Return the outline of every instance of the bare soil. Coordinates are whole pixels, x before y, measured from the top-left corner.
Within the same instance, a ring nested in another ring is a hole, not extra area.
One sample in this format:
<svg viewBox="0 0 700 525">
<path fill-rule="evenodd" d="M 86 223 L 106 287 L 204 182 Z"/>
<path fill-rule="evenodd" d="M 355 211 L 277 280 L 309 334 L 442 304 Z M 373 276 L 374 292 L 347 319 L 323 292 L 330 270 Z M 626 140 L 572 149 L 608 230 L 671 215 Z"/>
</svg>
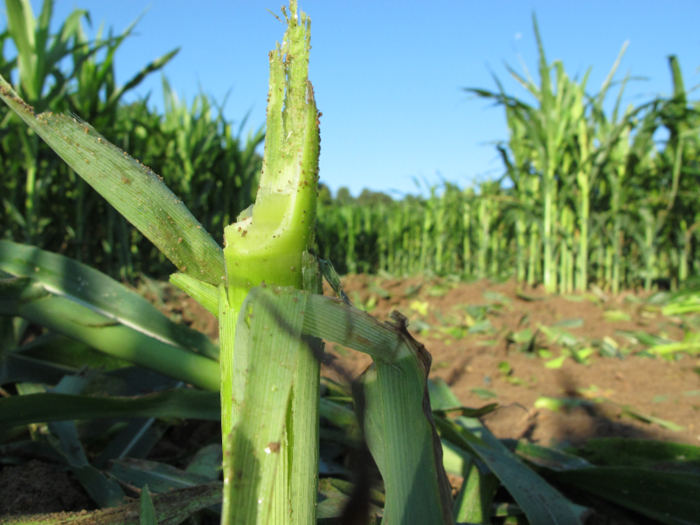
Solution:
<svg viewBox="0 0 700 525">
<path fill-rule="evenodd" d="M 697 356 L 679 355 L 672 360 L 649 356 L 644 351 L 645 346 L 631 344 L 619 331 L 642 331 L 678 340 L 685 336 L 678 319 L 666 317 L 648 307 L 642 295 L 630 291 L 610 299 L 605 294 L 568 297 L 546 295 L 539 289 L 519 290 L 514 281 L 498 284 L 482 281 L 474 283 L 453 283 L 439 279 L 425 280 L 420 278 L 384 280 L 364 275 L 352 275 L 343 279 L 344 290 L 359 305 L 373 305 L 370 313 L 385 321 L 393 310 L 399 310 L 417 325 L 427 323 L 431 328 L 413 335 L 426 346 L 433 358 L 431 376 L 444 379 L 465 406 L 478 407 L 495 401 L 500 406 L 483 421 L 498 438 L 526 439 L 544 445 L 568 444 L 580 445 L 590 438 L 615 436 L 656 439 L 700 445 L 700 360 Z M 584 365 L 568 356 L 560 368 L 547 368 L 545 363 L 561 355 L 562 345 L 550 341 L 539 327 L 552 327 L 559 323 L 583 345 L 596 349 Z M 465 306 L 490 305 L 501 306 L 486 315 L 493 328 L 488 334 L 467 334 L 461 339 L 449 331 L 464 322 Z M 355 374 L 361 373 L 371 360 L 366 355 L 329 345 L 326 350 L 338 357 L 338 361 Z M 569 399 L 570 408 L 556 411 L 535 407 L 535 400 L 544 397 Z M 531 352 L 510 340 L 508 335 L 528 328 L 536 337 Z M 663 419 L 680 427 L 672 431 L 657 424 L 637 420 L 629 413 Z M 618 345 L 619 357 L 602 357 L 597 349 L 604 342 Z M 551 358 L 538 357 L 537 349 L 545 349 L 552 354 Z M 617 319 L 625 313 L 629 320 L 610 320 L 611 310 Z"/>
<path fill-rule="evenodd" d="M 77 481 L 67 474 L 48 464 L 33 458 L 30 462 L 21 465 L 4 467 L 0 473 L 0 516 L 6 515 L 39 514 L 76 511 L 94 509 L 94 504 Z"/>
</svg>

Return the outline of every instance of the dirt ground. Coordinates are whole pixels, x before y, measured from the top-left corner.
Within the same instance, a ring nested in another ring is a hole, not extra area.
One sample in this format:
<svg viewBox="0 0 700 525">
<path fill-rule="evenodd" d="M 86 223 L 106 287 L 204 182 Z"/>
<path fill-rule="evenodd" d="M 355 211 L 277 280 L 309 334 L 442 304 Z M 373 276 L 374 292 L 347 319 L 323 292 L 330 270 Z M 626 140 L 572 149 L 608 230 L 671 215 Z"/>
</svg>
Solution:
<svg viewBox="0 0 700 525">
<path fill-rule="evenodd" d="M 683 341 L 684 332 L 680 327 L 680 320 L 663 316 L 649 307 L 643 297 L 630 292 L 611 298 L 602 293 L 583 296 L 545 296 L 541 289 L 518 291 L 515 282 L 492 284 L 486 281 L 471 283 L 453 283 L 445 280 L 397 279 L 384 280 L 364 275 L 353 275 L 342 280 L 346 293 L 360 305 L 372 306 L 370 313 L 385 321 L 393 310 L 399 310 L 413 322 L 408 329 L 431 328 L 414 331 L 414 337 L 424 344 L 433 357 L 431 376 L 444 379 L 465 406 L 477 407 L 493 402 L 499 403 L 499 409 L 483 418 L 485 423 L 499 438 L 523 438 L 545 445 L 567 444 L 579 445 L 592 437 L 616 436 L 646 438 L 700 444 L 700 358 L 681 354 L 670 360 L 648 355 L 644 345 L 632 343 L 622 332 L 642 331 Z M 546 329 L 558 325 L 577 340 L 577 346 L 592 348 L 592 354 L 582 364 L 571 357 L 564 358 L 560 368 L 550 368 L 566 346 L 549 338 Z M 491 326 L 487 333 L 459 334 L 455 328 L 465 323 L 466 314 L 488 305 L 492 307 L 485 316 Z M 339 356 L 339 361 L 356 373 L 361 372 L 370 360 L 363 354 L 331 347 L 326 350 Z M 556 412 L 544 407 L 543 397 L 565 399 L 565 406 Z M 519 343 L 517 333 L 528 329 L 534 339 Z M 616 357 L 600 356 L 600 346 L 604 351 L 616 350 Z M 653 418 L 664 420 L 659 425 Z"/>
<path fill-rule="evenodd" d="M 546 296 L 542 289 L 519 290 L 514 281 L 498 284 L 487 282 L 463 283 L 440 279 L 387 279 L 365 275 L 352 275 L 342 278 L 344 290 L 355 305 L 386 321 L 394 309 L 410 318 L 409 331 L 428 349 L 433 359 L 431 376 L 445 379 L 464 406 L 477 407 L 496 402 L 500 408 L 485 417 L 484 422 L 498 438 L 526 439 L 544 445 L 580 445 L 590 438 L 617 436 L 665 440 L 700 445 L 700 355 L 679 354 L 668 360 L 645 353 L 646 346 L 623 334 L 640 331 L 682 342 L 685 333 L 678 318 L 663 316 L 643 294 L 629 291 L 612 298 L 601 292 L 568 296 Z M 176 293 L 163 304 L 168 313 L 217 339 L 217 320 L 185 296 Z M 359 374 L 371 363 L 369 356 L 329 343 L 325 348 L 352 377 Z M 567 355 L 567 342 L 574 348 L 587 348 L 590 355 L 581 362 Z M 553 340 L 551 330 L 564 331 L 564 339 Z M 337 380 L 341 378 L 327 367 L 322 373 Z M 557 411 L 551 398 L 561 401 Z M 326 286 L 325 295 L 334 295 Z M 557 358 L 564 361 L 555 368 Z"/>
</svg>

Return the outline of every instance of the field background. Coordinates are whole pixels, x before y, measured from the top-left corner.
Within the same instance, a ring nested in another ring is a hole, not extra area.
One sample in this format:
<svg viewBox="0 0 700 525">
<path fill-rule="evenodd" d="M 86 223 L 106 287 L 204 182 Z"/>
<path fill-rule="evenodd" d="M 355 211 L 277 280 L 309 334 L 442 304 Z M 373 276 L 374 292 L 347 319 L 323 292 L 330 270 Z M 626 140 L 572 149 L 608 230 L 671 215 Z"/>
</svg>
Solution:
<svg viewBox="0 0 700 525">
<path fill-rule="evenodd" d="M 399 199 L 366 190 L 355 198 L 343 187 L 333 195 L 321 184 L 317 242 L 319 256 L 332 261 L 339 273 L 388 273 L 394 276 L 416 275 L 517 281 L 532 286 L 540 284 L 549 292 L 587 291 L 592 283 L 614 294 L 626 289 L 680 288 L 700 273 L 698 261 L 700 119 L 693 86 L 687 86 L 677 57 L 667 57 L 673 95 L 648 97 L 624 108 L 621 101 L 633 73 L 618 74 L 624 48 L 600 90 L 592 91 L 585 76 L 572 78 L 561 61 L 548 61 L 535 20 L 534 31 L 540 62 L 529 65 L 533 75 L 508 70 L 529 94 L 519 99 L 504 91 L 497 77 L 497 89 L 471 88 L 465 92 L 492 102 L 504 110 L 510 133 L 493 146 L 503 162 L 500 176 L 462 188 L 447 181 Z M 225 119 L 221 104 L 202 92 L 189 103 L 181 101 L 165 77 L 161 77 L 165 110 L 158 112 L 147 98 L 127 104 L 124 98 L 151 74 L 157 74 L 177 55 L 177 50 L 145 63 L 141 71 L 122 85 L 116 85 L 114 71 L 120 45 L 133 34 L 134 26 L 119 35 L 102 31 L 95 41 L 87 38 L 82 12 L 74 11 L 58 34 L 49 34 L 50 9 L 35 20 L 40 36 L 30 38 L 20 16 L 0 37 L 1 42 L 16 45 L 19 54 L 12 56 L 4 44 L 0 51 L 0 74 L 15 80 L 18 93 L 37 111 L 67 112 L 90 123 L 109 140 L 158 173 L 214 237 L 253 201 L 261 166 L 260 148 L 265 130 L 248 130 L 245 117 L 235 123 Z M 73 172 L 6 108 L 0 108 L 0 137 L 2 238 L 28 243 L 84 261 L 113 276 L 133 281 L 140 273 L 163 279 L 174 270 L 161 254 Z"/>
<path fill-rule="evenodd" d="M 544 445 L 581 444 L 591 436 L 646 437 L 698 445 L 700 435 L 697 423 L 700 405 L 700 103 L 685 83 L 680 63 L 673 55 L 667 59 L 674 95 L 647 99 L 626 108 L 619 103 L 630 76 L 620 77 L 614 67 L 600 91 L 591 93 L 585 79 L 571 78 L 561 62 L 549 62 L 535 25 L 540 54 L 534 78 L 513 73 L 531 94 L 525 101 L 502 91 L 476 88 L 468 91 L 503 108 L 510 131 L 495 147 L 503 162 L 502 176 L 463 188 L 447 181 L 399 199 L 368 190 L 355 197 L 342 188 L 334 194 L 320 185 L 316 255 L 335 266 L 347 294 L 357 306 L 383 319 L 395 308 L 409 317 L 411 332 L 433 354 L 432 376 L 445 379 L 465 406 L 477 407 L 496 402 L 501 407 L 483 419 L 499 438 L 529 439 Z M 225 119 L 218 103 L 202 92 L 189 104 L 181 101 L 163 76 L 164 112 L 154 110 L 147 99 L 127 104 L 121 99 L 147 76 L 163 69 L 177 51 L 144 64 L 143 71 L 120 87 L 114 81 L 114 60 L 120 44 L 132 31 L 88 40 L 77 10 L 58 33 L 49 36 L 47 16 L 35 20 L 44 37 L 28 39 L 16 21 L 0 37 L 0 45 L 12 40 L 19 54 L 11 57 L 0 46 L 0 75 L 17 80 L 16 90 L 35 110 L 68 113 L 89 123 L 112 142 L 155 171 L 215 237 L 254 201 L 262 159 L 257 152 L 264 138 L 264 129 L 248 130 L 244 119 L 235 124 Z M 175 268 L 4 106 L 0 108 L 0 237 L 76 258 L 134 287 L 170 316 L 219 339 L 215 318 L 164 282 Z M 326 349 L 336 358 L 325 366 L 325 375 L 343 380 L 361 373 L 370 361 L 340 346 Z M 151 458 L 168 457 L 167 450 L 156 449 Z M 206 440 L 219 440 L 209 424 Z M 23 343 L 40 334 L 30 328 Z M 618 101 L 609 112 L 608 98 Z"/>
<path fill-rule="evenodd" d="M 534 32 L 540 54 L 534 77 L 509 71 L 531 93 L 528 101 L 516 98 L 501 90 L 467 89 L 505 110 L 510 135 L 494 146 L 503 160 L 502 177 L 463 188 L 446 181 L 400 199 L 366 190 L 354 198 L 345 187 L 333 194 L 321 183 L 316 254 L 336 266 L 356 304 L 382 317 L 395 307 L 413 319 L 413 328 L 434 355 L 433 372 L 449 381 L 464 403 L 474 405 L 492 398 L 508 405 L 519 401 L 529 412 L 538 396 L 604 398 L 615 391 L 618 413 L 628 404 L 651 416 L 664 414 L 686 430 L 672 437 L 693 440 L 693 391 L 697 391 L 697 325 L 694 315 L 700 272 L 700 145 L 698 103 L 684 81 L 677 57 L 667 58 L 674 95 L 643 100 L 631 107 L 619 104 L 631 75 L 617 75 L 618 60 L 599 92 L 590 93 L 586 78 L 571 78 L 560 61 L 548 62 L 535 19 Z M 262 159 L 257 152 L 264 139 L 264 129 L 247 130 L 245 118 L 235 125 L 225 119 L 220 104 L 202 92 L 189 104 L 182 102 L 163 75 L 164 112 L 158 112 L 147 100 L 126 104 L 123 97 L 176 56 L 177 50 L 145 64 L 141 72 L 121 86 L 114 84 L 115 56 L 135 27 L 115 36 L 104 32 L 94 41 L 86 37 L 81 12 L 74 10 L 59 33 L 49 36 L 50 10 L 33 21 L 45 37 L 27 39 L 18 14 L 10 10 L 9 28 L 0 38 L 17 46 L 16 58 L 0 51 L 0 74 L 18 79 L 17 90 L 37 111 L 69 112 L 90 123 L 108 139 L 157 172 L 214 237 L 254 200 Z M 165 280 L 174 269 L 164 256 L 3 106 L 0 110 L 2 237 L 70 256 L 140 288 L 153 279 Z M 661 314 L 667 301 L 688 305 L 682 317 Z M 356 373 L 366 364 L 343 355 L 341 361 Z M 663 361 L 647 348 L 672 344 Z M 661 370 L 685 371 L 682 387 Z M 595 411 L 586 403 L 571 410 L 576 414 Z M 542 436 L 545 441 L 562 436 L 552 430 Z M 216 339 L 214 327 L 207 321 L 203 329 Z"/>
<path fill-rule="evenodd" d="M 647 346 L 681 344 L 668 356 L 698 355 L 695 321 L 678 318 L 661 325 L 625 312 L 623 307 L 637 307 L 658 291 L 680 292 L 692 315 L 700 271 L 700 104 L 686 85 L 676 56 L 667 57 L 674 95 L 651 98 L 623 108 L 620 101 L 632 74 L 618 75 L 618 59 L 598 93 L 589 91 L 587 76 L 572 79 L 560 61 L 548 62 L 536 21 L 532 21 L 540 58 L 531 75 L 509 71 L 530 92 L 526 100 L 505 93 L 496 77 L 497 90 L 474 88 L 467 91 L 504 109 L 510 134 L 494 146 L 504 162 L 501 177 L 463 188 L 446 181 L 400 199 L 367 190 L 355 198 L 344 187 L 333 194 L 321 183 L 316 255 L 332 263 L 340 274 L 349 274 L 347 285 L 360 305 L 384 316 L 392 305 L 415 317 L 414 326 L 436 354 L 434 372 L 444 377 L 458 376 L 489 352 L 521 360 L 521 353 L 512 349 L 527 343 L 529 357 L 536 355 L 542 340 L 568 340 L 570 349 L 592 348 L 614 360 L 615 366 L 631 366 L 618 359 L 635 348 L 620 339 L 619 331 L 633 332 L 645 323 Z M 150 75 L 159 72 L 177 53 L 177 49 L 144 65 L 143 70 L 120 87 L 114 82 L 115 56 L 134 26 L 119 35 L 102 31 L 95 41 L 86 36 L 83 11 L 73 11 L 59 32 L 50 35 L 51 1 L 38 17 L 9 8 L 7 31 L 0 35 L 0 42 L 15 44 L 17 56 L 7 56 L 6 47 L 0 48 L 0 74 L 17 80 L 17 92 L 38 111 L 68 112 L 90 123 L 108 139 L 157 172 L 214 237 L 253 201 L 262 161 L 258 152 L 265 130 L 246 130 L 245 118 L 236 125 L 224 118 L 220 104 L 202 92 L 189 104 L 180 100 L 163 75 L 164 112 L 157 112 L 147 99 L 127 104 L 122 99 Z M 77 259 L 134 285 L 151 278 L 164 280 L 174 269 L 161 253 L 51 151 L 4 106 L 0 108 L 0 197 L 3 207 L 2 238 L 30 244 Z M 524 360 L 509 372 L 486 373 L 495 383 L 506 376 L 505 392 L 525 391 L 535 360 Z M 617 381 L 645 385 L 653 381 L 641 369 Z M 569 330 L 576 342 L 542 329 L 540 325 Z M 460 342 L 465 335 L 486 334 L 488 346 L 478 339 L 464 347 Z M 474 305 L 491 304 L 503 290 L 509 301 L 479 311 Z M 479 401 L 472 390 L 457 388 L 465 404 Z M 528 301 L 521 297 L 560 293 L 559 297 Z M 558 378 L 573 364 L 545 373 Z M 26 20 L 33 20 L 36 35 L 27 32 Z M 506 338 L 514 339 L 504 355 Z M 441 297 L 434 287 L 447 287 Z M 587 369 L 579 364 L 575 376 Z"/>
</svg>

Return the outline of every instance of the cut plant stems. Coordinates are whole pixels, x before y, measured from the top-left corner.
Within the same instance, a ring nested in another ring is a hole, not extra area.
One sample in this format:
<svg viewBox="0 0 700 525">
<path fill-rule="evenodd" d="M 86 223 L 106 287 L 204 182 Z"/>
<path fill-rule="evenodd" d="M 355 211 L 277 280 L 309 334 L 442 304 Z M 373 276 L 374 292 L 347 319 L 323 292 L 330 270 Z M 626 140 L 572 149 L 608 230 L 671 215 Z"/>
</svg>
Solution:
<svg viewBox="0 0 700 525">
<path fill-rule="evenodd" d="M 302 253 L 313 247 L 316 215 L 316 201 L 318 189 L 318 160 L 320 149 L 319 120 L 312 87 L 307 78 L 310 43 L 310 21 L 303 12 L 300 24 L 296 12 L 296 2 L 291 2 L 292 16 L 287 16 L 288 28 L 283 41 L 270 55 L 270 86 L 268 98 L 267 127 L 263 165 L 258 193 L 254 204 L 247 217 L 239 216 L 239 221 L 225 228 L 225 255 L 229 298 L 232 307 L 240 306 L 250 289 L 263 283 L 302 288 Z"/>
<path fill-rule="evenodd" d="M 285 319 L 282 311 L 269 318 L 256 311 L 254 320 L 248 318 L 250 334 L 237 334 L 238 318 L 249 291 L 258 286 L 290 287 L 320 293 L 320 275 L 314 258 L 308 255 L 314 243 L 320 145 L 319 116 L 308 74 L 310 43 L 310 20 L 305 13 L 297 14 L 297 0 L 291 0 L 289 13 L 282 7 L 287 26 L 283 41 L 269 55 L 270 69 L 265 148 L 259 186 L 254 205 L 239 216 L 238 221 L 224 230 L 226 285 L 220 287 L 219 314 L 222 346 L 221 363 L 222 428 L 224 454 L 230 470 L 226 470 L 223 523 L 283 523 L 290 515 L 293 523 L 315 523 L 318 464 L 320 364 L 317 357 L 321 342 L 286 330 L 300 321 L 293 316 L 304 315 L 300 304 L 287 306 Z M 267 430 L 258 429 L 255 415 L 266 414 Z M 253 380 L 253 375 L 264 379 L 263 385 Z M 260 502 L 271 500 L 260 508 Z"/>
</svg>

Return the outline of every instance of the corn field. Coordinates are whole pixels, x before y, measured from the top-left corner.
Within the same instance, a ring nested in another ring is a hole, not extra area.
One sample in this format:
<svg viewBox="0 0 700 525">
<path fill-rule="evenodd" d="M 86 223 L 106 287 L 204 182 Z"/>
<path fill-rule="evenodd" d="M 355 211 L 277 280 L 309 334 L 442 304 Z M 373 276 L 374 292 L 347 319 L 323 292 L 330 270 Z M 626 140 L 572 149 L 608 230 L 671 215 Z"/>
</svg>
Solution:
<svg viewBox="0 0 700 525">
<path fill-rule="evenodd" d="M 700 446 L 649 439 L 601 438 L 558 422 L 567 438 L 555 449 L 535 444 L 536 413 L 518 419 L 528 427 L 517 439 L 499 439 L 481 419 L 499 408 L 496 402 L 476 408 L 464 406 L 445 380 L 429 376 L 434 357 L 408 330 L 409 318 L 395 310 L 386 323 L 353 305 L 328 260 L 345 272 L 379 272 L 517 280 L 554 291 L 584 290 L 594 280 L 612 290 L 669 279 L 675 287 L 696 274 L 694 187 L 697 145 L 696 112 L 688 103 L 677 60 L 670 58 L 675 94 L 619 113 L 619 101 L 610 119 L 601 108 L 616 67 L 598 96 L 585 96 L 585 82 L 570 81 L 559 64 L 548 65 L 539 39 L 541 87 L 516 75 L 538 102 L 533 107 L 500 91 L 467 90 L 504 106 L 512 136 L 498 147 L 505 165 L 504 177 L 463 190 L 449 182 L 429 189 L 429 196 L 398 200 L 367 190 L 357 199 L 319 187 L 320 113 L 309 74 L 311 20 L 293 0 L 281 8 L 285 34 L 269 54 L 270 75 L 263 159 L 255 151 L 263 139 L 262 130 L 241 139 L 243 125 L 235 132 L 207 96 L 201 95 L 189 106 L 180 102 L 164 78 L 164 113 L 149 110 L 148 99 L 125 105 L 121 96 L 170 60 L 176 51 L 152 62 L 121 88 L 114 84 L 113 54 L 130 31 L 89 42 L 82 30 L 83 11 L 75 11 L 56 35 L 48 36 L 53 0 L 45 0 L 38 19 L 27 0 L 5 0 L 9 24 L 0 41 L 13 40 L 19 56 L 6 60 L 0 47 L 0 104 L 0 143 L 4 213 L 0 246 L 0 461 L 4 488 L 0 524 L 215 523 L 234 525 L 527 523 L 541 525 L 575 525 L 641 516 L 647 523 L 697 523 Z M 477 353 L 494 365 L 497 352 L 471 352 L 478 346 L 495 346 L 502 337 L 504 357 L 515 342 L 524 360 L 546 356 L 544 367 L 593 366 L 593 358 L 622 357 L 697 355 L 698 293 L 680 294 L 634 306 L 638 318 L 683 315 L 684 342 L 641 330 L 620 330 L 634 348 L 605 335 L 601 344 L 565 331 L 584 325 L 583 317 L 529 325 L 523 314 L 516 330 L 490 323 L 511 298 L 492 290 L 482 293 L 488 305 L 450 303 L 451 313 L 431 312 L 440 325 L 427 325 L 429 303 L 407 289 L 399 293 L 424 326 L 413 333 L 443 335 L 442 348 L 473 334 L 452 372 L 467 373 Z M 127 279 L 139 272 L 164 272 L 171 261 L 169 282 L 215 318 L 218 341 L 167 316 L 146 298 L 93 266 Z M 572 372 L 563 393 L 561 377 L 552 383 L 563 398 L 538 394 L 532 409 L 558 410 L 578 406 L 595 414 L 603 401 L 640 422 L 679 432 L 686 428 L 600 394 L 599 387 L 578 388 Z M 368 355 L 373 362 L 356 378 L 324 348 L 326 341 L 342 357 L 344 347 Z M 499 386 L 534 388 L 538 379 L 522 380 L 506 360 L 496 364 Z M 82 501 L 35 507 L 54 492 L 63 495 L 69 481 L 85 493 Z M 601 301 L 588 305 L 595 317 L 631 321 L 627 311 L 604 309 Z M 680 384 L 680 375 L 654 365 L 653 372 Z M 627 436 L 634 428 L 603 417 L 592 421 L 608 421 Z M 471 388 L 482 400 L 499 397 L 488 389 Z M 669 139 L 656 145 L 654 133 L 665 127 Z M 324 277 L 339 297 L 323 295 Z M 44 491 L 22 482 L 42 477 Z M 323 363 L 341 380 L 321 376 Z M 464 379 L 474 386 L 485 367 Z M 629 387 L 616 364 L 614 379 Z"/>
<path fill-rule="evenodd" d="M 538 67 L 540 83 L 509 70 L 532 97 L 534 105 L 505 93 L 497 78 L 498 91 L 470 88 L 465 91 L 504 107 L 509 131 L 509 139 L 496 145 L 505 169 L 500 180 L 486 181 L 463 190 L 448 182 L 429 188 L 429 197 L 396 201 L 366 192 L 358 198 L 319 206 L 319 239 L 321 256 L 331 259 L 341 272 L 386 272 L 396 275 L 423 273 L 457 276 L 464 279 L 516 279 L 531 286 L 542 282 L 548 292 L 585 291 L 592 282 L 616 294 L 622 288 L 665 286 L 675 287 L 700 273 L 698 228 L 700 224 L 699 103 L 690 101 L 676 56 L 668 57 L 674 95 L 623 108 L 621 102 L 629 76 L 621 80 L 613 111 L 608 115 L 604 108 L 623 50 L 598 94 L 590 95 L 586 92 L 588 72 L 580 82 L 570 79 L 559 60 L 548 64 L 535 22 L 540 58 Z"/>
<path fill-rule="evenodd" d="M 198 216 L 208 231 L 219 231 L 254 199 L 262 159 L 255 151 L 265 138 L 262 128 L 242 136 L 245 120 L 235 127 L 223 118 L 223 108 L 202 92 L 189 106 L 180 101 L 163 76 L 164 113 L 160 114 L 151 107 L 147 98 L 131 104 L 123 103 L 124 95 L 136 88 L 146 76 L 162 69 L 178 53 L 177 49 L 147 64 L 121 87 L 115 84 L 115 57 L 123 41 L 132 35 L 134 24 L 118 35 L 98 33 L 96 40 L 88 40 L 84 28 L 88 12 L 75 9 L 56 34 L 49 35 L 53 2 L 44 2 L 42 11 L 36 19 L 28 3 L 10 0 L 7 4 L 7 30 L 0 34 L 0 75 L 15 79 L 18 93 L 39 112 L 69 113 L 106 131 L 107 139 L 164 176 L 166 182 Z M 86 262 L 116 277 L 131 278 L 140 272 L 160 276 L 166 275 L 172 267 L 159 251 L 78 176 L 7 108 L 0 109 L 0 180 L 2 213 L 0 237 L 35 245 Z M 9 58 L 5 54 L 9 40 L 17 47 L 17 56 Z"/>
<path fill-rule="evenodd" d="M 318 220 L 317 252 L 331 261 L 339 272 L 452 275 L 464 279 L 515 279 L 529 285 L 542 283 L 549 292 L 582 291 L 594 283 L 614 293 L 629 287 L 674 287 L 698 275 L 699 175 L 698 101 L 690 101 L 677 58 L 668 57 L 674 95 L 623 108 L 622 101 L 630 76 L 614 80 L 624 47 L 598 94 L 587 93 L 588 71 L 580 81 L 568 76 L 561 62 L 548 63 L 535 21 L 535 30 L 539 51 L 539 82 L 508 70 L 530 95 L 529 102 L 507 94 L 496 77 L 497 91 L 469 88 L 465 92 L 495 103 L 504 108 L 510 136 L 496 146 L 503 163 L 503 176 L 463 189 L 450 182 L 424 190 L 424 196 L 406 196 L 398 200 L 368 191 L 359 197 L 321 195 Z M 18 93 L 39 111 L 67 112 L 109 131 L 107 138 L 159 173 L 209 231 L 219 231 L 254 200 L 262 159 L 255 151 L 265 138 L 263 128 L 244 134 L 245 118 L 236 128 L 223 117 L 222 107 L 202 92 L 190 105 L 180 101 L 163 76 L 164 113 L 153 110 L 146 99 L 128 105 L 121 100 L 148 75 L 163 68 L 177 54 L 177 49 L 151 62 L 120 88 L 114 81 L 114 60 L 121 43 L 132 34 L 133 26 L 117 36 L 101 34 L 90 42 L 83 29 L 84 11 L 75 10 L 57 34 L 47 37 L 52 3 L 47 1 L 38 19 L 18 2 L 8 2 L 8 28 L 0 37 L 0 75 L 18 79 Z M 171 270 L 168 262 L 150 243 L 5 108 L 0 108 L 0 147 L 3 238 L 33 244 L 89 263 L 113 276 L 130 279 L 140 272 L 161 277 Z M 11 40 L 18 49 L 17 57 L 5 58 L 5 43 Z M 617 91 L 612 111 L 604 110 L 614 87 Z"/>
</svg>

